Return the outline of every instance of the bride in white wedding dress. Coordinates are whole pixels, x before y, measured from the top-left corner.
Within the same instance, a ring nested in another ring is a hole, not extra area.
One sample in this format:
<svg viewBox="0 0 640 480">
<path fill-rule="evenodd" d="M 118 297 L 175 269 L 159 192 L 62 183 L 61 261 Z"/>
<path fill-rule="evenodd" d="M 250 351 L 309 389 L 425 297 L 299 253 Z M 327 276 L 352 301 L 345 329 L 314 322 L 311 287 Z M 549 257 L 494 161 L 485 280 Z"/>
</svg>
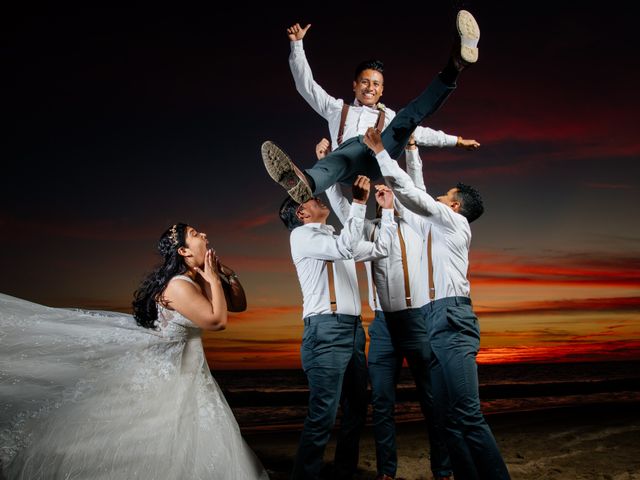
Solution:
<svg viewBox="0 0 640 480">
<path fill-rule="evenodd" d="M 227 304 L 219 275 L 220 263 L 208 246 L 207 236 L 184 224 L 176 224 L 164 233 L 158 246 L 165 261 L 139 286 L 134 303 L 134 316 L 110 312 L 50 308 L 0 294 L 0 443 L 1 479 L 264 479 L 268 474 L 241 436 L 237 423 L 219 387 L 211 375 L 203 351 L 201 330 L 223 330 L 227 321 Z"/>
</svg>

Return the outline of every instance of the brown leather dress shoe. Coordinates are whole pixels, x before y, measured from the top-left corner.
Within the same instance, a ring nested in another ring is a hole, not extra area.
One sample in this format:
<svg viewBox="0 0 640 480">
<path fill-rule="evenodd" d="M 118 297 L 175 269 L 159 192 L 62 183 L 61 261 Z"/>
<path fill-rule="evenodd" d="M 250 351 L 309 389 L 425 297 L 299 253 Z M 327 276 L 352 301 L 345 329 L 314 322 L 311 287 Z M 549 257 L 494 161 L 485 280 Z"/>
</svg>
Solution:
<svg viewBox="0 0 640 480">
<path fill-rule="evenodd" d="M 289 156 L 272 141 L 267 141 L 262 144 L 261 151 L 263 160 L 265 167 L 271 178 L 281 185 L 288 193 L 291 198 L 300 204 L 304 203 L 313 197 L 311 188 L 304 173 L 295 166 Z"/>
</svg>

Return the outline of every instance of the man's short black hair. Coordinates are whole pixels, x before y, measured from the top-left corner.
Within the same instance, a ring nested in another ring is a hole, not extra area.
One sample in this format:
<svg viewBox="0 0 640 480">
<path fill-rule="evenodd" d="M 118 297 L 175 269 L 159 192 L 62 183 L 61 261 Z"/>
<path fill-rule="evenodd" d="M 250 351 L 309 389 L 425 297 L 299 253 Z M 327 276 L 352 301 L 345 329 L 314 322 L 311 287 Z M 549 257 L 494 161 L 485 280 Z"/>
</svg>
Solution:
<svg viewBox="0 0 640 480">
<path fill-rule="evenodd" d="M 281 205 L 279 211 L 279 215 L 282 221 L 289 231 L 291 231 L 297 227 L 302 226 L 303 222 L 297 217 L 297 211 L 300 205 L 300 204 L 293 200 L 291 197 L 287 196 Z"/>
<path fill-rule="evenodd" d="M 459 213 L 466 217 L 469 223 L 473 222 L 483 214 L 484 210 L 483 202 L 479 192 L 472 187 L 459 182 L 455 188 L 457 189 L 456 196 L 461 205 Z"/>
<path fill-rule="evenodd" d="M 382 61 L 374 59 L 370 59 L 364 61 L 357 65 L 355 71 L 354 80 L 357 80 L 361 72 L 368 69 L 375 70 L 382 74 L 384 73 L 384 65 Z"/>
</svg>

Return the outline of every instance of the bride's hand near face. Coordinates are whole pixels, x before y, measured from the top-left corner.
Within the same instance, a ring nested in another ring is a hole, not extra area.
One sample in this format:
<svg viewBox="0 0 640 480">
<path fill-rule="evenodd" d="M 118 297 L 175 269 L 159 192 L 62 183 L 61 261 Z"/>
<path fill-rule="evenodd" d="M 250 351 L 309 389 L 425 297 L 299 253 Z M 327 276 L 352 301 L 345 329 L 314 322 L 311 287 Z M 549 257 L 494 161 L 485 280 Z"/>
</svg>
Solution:
<svg viewBox="0 0 640 480">
<path fill-rule="evenodd" d="M 215 253 L 212 249 L 208 249 L 205 254 L 204 265 L 204 271 L 198 267 L 194 267 L 195 271 L 210 285 L 213 287 L 215 284 L 220 282 L 219 274 L 220 270 L 220 264 L 219 259 Z"/>
<path fill-rule="evenodd" d="M 213 250 L 209 249 L 205 252 L 203 268 L 193 267 L 194 271 L 204 279 L 204 285 L 198 286 L 189 282 L 173 281 L 169 283 L 163 295 L 168 302 L 169 307 L 177 311 L 204 330 L 222 330 L 226 328 L 227 320 L 227 305 L 219 274 L 219 261 Z"/>
</svg>

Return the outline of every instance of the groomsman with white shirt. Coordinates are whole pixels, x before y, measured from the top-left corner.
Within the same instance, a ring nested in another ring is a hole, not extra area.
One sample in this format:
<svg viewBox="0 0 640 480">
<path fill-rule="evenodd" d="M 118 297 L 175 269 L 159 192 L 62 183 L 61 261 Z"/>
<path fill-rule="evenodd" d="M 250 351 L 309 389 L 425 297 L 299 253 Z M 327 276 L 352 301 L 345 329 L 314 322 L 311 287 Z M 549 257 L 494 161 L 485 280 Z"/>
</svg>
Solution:
<svg viewBox="0 0 640 480">
<path fill-rule="evenodd" d="M 475 189 L 463 184 L 458 184 L 436 199 L 414 184 L 411 178 L 386 151 L 379 133 L 371 127 L 364 136 L 364 142 L 374 152 L 385 180 L 403 206 L 418 215 L 407 216 L 407 221 L 413 221 L 416 229 L 430 232 L 432 247 L 428 253 L 432 258 L 433 271 L 433 298 L 426 306 L 429 343 L 432 351 L 431 376 L 434 410 L 445 415 L 445 436 L 456 480 L 479 479 L 504 480 L 510 477 L 493 435 L 481 412 L 476 358 L 480 342 L 480 332 L 477 318 L 472 308 L 468 277 L 468 260 L 471 237 L 470 223 L 482 215 L 484 209 L 480 195 Z"/>
<path fill-rule="evenodd" d="M 396 399 L 396 388 L 403 361 L 406 360 L 415 382 L 418 397 L 426 423 L 430 447 L 430 466 L 435 480 L 448 479 L 452 475 L 451 465 L 444 438 L 444 419 L 442 415 L 436 418 L 433 408 L 430 375 L 431 350 L 429 344 L 426 320 L 426 306 L 429 301 L 429 267 L 427 259 L 427 236 L 429 232 L 422 229 L 415 230 L 405 218 L 415 214 L 402 208 L 402 214 L 395 217 L 397 225 L 388 257 L 365 263 L 369 285 L 369 304 L 374 313 L 374 319 L 368 329 L 370 340 L 368 356 L 368 369 L 372 392 L 373 420 L 376 448 L 377 480 L 393 479 L 396 474 L 398 461 L 394 415 Z M 339 185 L 334 185 L 325 191 L 332 208 L 341 222 L 346 223 L 351 207 L 349 201 L 345 198 Z M 421 161 L 412 138 L 406 152 L 407 164 L 413 167 L 411 171 L 422 177 L 422 170 L 414 166 Z M 364 237 L 373 240 L 379 233 L 381 218 L 364 221 Z M 329 141 L 324 139 L 316 145 L 316 154 L 319 160 L 325 156 L 329 149 Z M 376 185 L 377 191 L 389 191 L 388 186 Z"/>
<path fill-rule="evenodd" d="M 303 296 L 303 312 L 304 330 L 301 348 L 302 367 L 307 377 L 310 391 L 308 411 L 295 460 L 292 479 L 311 480 L 319 478 L 323 463 L 323 454 L 336 418 L 338 404 L 342 407 L 343 415 L 335 453 L 335 472 L 332 478 L 350 479 L 357 470 L 360 433 L 365 421 L 367 409 L 367 376 L 365 354 L 365 336 L 361 321 L 361 303 L 354 261 L 369 261 L 387 256 L 396 226 L 393 217 L 393 196 L 388 192 L 376 192 L 376 200 L 382 209 L 380 233 L 375 242 L 364 241 L 363 228 L 370 183 L 368 177 L 358 176 L 353 187 L 353 202 L 341 233 L 335 236 L 333 227 L 326 224 L 330 211 L 318 198 L 312 198 L 300 205 L 288 196 L 280 208 L 280 218 L 291 232 L 290 241 L 292 258 L 297 271 Z"/>
</svg>

